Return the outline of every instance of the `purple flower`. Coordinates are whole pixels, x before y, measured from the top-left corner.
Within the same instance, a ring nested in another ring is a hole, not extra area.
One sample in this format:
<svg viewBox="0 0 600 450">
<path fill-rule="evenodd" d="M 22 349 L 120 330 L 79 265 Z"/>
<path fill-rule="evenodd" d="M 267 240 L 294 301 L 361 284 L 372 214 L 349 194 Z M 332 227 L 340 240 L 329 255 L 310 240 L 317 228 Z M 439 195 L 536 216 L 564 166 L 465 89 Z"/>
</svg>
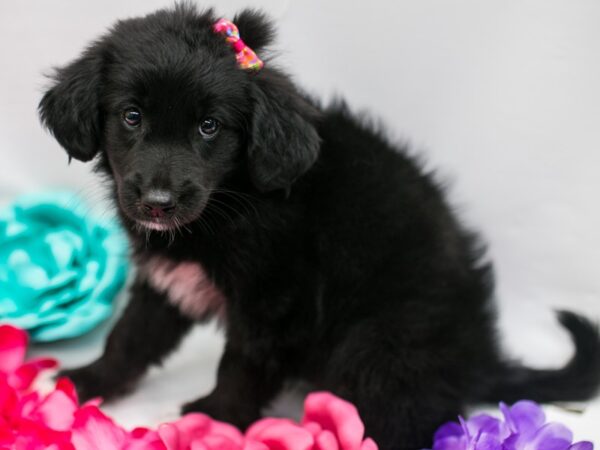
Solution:
<svg viewBox="0 0 600 450">
<path fill-rule="evenodd" d="M 433 450 L 593 450 L 593 443 L 585 441 L 572 443 L 572 432 L 566 427 L 559 423 L 546 423 L 546 418 L 540 406 L 532 401 L 520 401 L 510 407 L 500 402 L 500 409 L 504 417 L 504 421 L 486 414 L 481 414 L 473 417 L 466 421 L 459 416 L 459 423 L 451 422 L 442 425 L 434 435 L 434 441 Z"/>
</svg>

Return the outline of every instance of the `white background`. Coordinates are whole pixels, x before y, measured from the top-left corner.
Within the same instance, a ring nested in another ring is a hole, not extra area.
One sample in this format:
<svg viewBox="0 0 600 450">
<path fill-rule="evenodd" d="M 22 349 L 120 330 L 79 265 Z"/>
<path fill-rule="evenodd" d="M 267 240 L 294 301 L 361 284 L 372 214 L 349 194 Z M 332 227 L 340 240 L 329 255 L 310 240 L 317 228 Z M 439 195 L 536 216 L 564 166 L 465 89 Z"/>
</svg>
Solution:
<svg viewBox="0 0 600 450">
<path fill-rule="evenodd" d="M 571 345 L 552 317 L 553 308 L 566 307 L 600 319 L 600 176 L 600 3 L 596 0 L 505 0 L 321 1 L 251 1 L 223 0 L 213 5 L 228 17 L 245 5 L 264 7 L 276 21 L 280 31 L 276 47 L 279 63 L 290 71 L 305 89 L 326 98 L 342 94 L 355 109 L 365 109 L 384 121 L 394 139 L 406 139 L 424 155 L 450 187 L 450 199 L 464 219 L 484 235 L 496 267 L 503 343 L 509 353 L 536 367 L 558 367 L 567 360 Z M 47 81 L 42 75 L 74 58 L 85 46 L 118 19 L 145 13 L 172 2 L 153 0 L 87 2 L 74 0 L 21 0 L 0 2 L 0 201 L 4 202 L 21 192 L 52 187 L 71 187 L 96 202 L 101 197 L 99 181 L 83 163 L 66 164 L 66 155 L 38 123 L 36 107 Z M 129 425 L 151 424 L 173 417 L 177 405 L 210 390 L 222 339 L 211 328 L 197 331 L 162 371 L 154 370 L 136 393 L 108 408 L 121 421 Z M 566 422 L 579 437 L 600 441 L 600 401 L 593 402 L 581 416 L 549 407 L 550 416 Z M 79 341 L 40 348 L 41 353 L 56 353 L 68 364 L 86 361 L 97 355 L 104 328 Z"/>
</svg>

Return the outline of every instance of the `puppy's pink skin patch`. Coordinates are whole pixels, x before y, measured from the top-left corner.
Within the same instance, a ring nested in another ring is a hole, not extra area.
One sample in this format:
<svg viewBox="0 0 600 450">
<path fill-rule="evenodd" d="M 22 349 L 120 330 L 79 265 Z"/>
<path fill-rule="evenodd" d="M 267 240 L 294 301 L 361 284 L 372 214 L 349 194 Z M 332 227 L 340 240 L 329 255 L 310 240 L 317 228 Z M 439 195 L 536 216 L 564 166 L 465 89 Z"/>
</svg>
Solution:
<svg viewBox="0 0 600 450">
<path fill-rule="evenodd" d="M 183 314 L 194 319 L 207 319 L 216 314 L 220 320 L 224 320 L 225 297 L 209 278 L 201 264 L 194 262 L 175 262 L 165 258 L 153 257 L 140 268 L 144 271 L 151 286 L 167 295 L 169 302 L 180 309 Z"/>
</svg>

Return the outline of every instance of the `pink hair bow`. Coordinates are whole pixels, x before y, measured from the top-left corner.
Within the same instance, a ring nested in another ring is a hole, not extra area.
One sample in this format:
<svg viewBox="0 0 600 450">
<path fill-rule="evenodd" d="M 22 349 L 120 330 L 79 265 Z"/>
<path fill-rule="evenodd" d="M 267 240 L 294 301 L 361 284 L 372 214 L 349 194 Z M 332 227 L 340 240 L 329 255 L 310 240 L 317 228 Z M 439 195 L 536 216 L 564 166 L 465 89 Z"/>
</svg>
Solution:
<svg viewBox="0 0 600 450">
<path fill-rule="evenodd" d="M 213 25 L 213 30 L 217 33 L 224 35 L 227 41 L 236 53 L 236 58 L 238 65 L 241 69 L 254 70 L 258 71 L 264 66 L 263 62 L 250 47 L 245 44 L 241 38 L 237 26 L 232 22 L 226 19 L 222 18 Z"/>
</svg>

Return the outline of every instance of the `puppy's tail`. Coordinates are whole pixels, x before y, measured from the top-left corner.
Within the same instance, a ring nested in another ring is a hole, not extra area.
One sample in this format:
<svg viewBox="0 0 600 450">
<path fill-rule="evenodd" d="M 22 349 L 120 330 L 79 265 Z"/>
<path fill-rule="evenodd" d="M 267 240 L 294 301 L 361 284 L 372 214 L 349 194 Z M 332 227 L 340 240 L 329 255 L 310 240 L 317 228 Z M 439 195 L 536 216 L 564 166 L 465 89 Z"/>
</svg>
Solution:
<svg viewBox="0 0 600 450">
<path fill-rule="evenodd" d="M 557 315 L 559 321 L 569 332 L 575 347 L 575 353 L 571 359 L 563 368 L 556 370 L 537 370 L 515 365 L 508 365 L 502 370 L 486 396 L 485 401 L 513 403 L 521 399 L 527 399 L 539 402 L 556 402 L 583 401 L 591 398 L 597 393 L 600 387 L 600 333 L 597 325 L 582 316 L 566 311 L 558 311 Z"/>
</svg>

